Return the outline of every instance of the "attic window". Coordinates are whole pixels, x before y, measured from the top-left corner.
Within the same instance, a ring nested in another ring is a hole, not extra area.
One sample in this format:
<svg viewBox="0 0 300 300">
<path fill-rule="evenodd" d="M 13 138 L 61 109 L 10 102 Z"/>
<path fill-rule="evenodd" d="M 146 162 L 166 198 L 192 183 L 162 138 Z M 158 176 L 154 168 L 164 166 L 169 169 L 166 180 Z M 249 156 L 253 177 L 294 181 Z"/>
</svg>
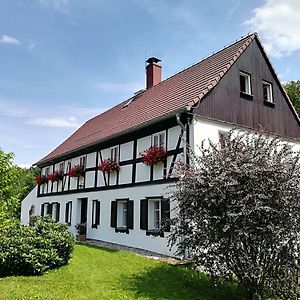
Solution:
<svg viewBox="0 0 300 300">
<path fill-rule="evenodd" d="M 262 82 L 263 92 L 263 97 L 264 101 L 272 103 L 274 103 L 273 95 L 272 86 L 271 84 L 265 81 Z"/>
<path fill-rule="evenodd" d="M 245 93 L 246 94 L 251 95 L 251 78 L 250 74 L 244 73 L 245 72 L 240 72 L 240 89 L 241 93 Z"/>
</svg>

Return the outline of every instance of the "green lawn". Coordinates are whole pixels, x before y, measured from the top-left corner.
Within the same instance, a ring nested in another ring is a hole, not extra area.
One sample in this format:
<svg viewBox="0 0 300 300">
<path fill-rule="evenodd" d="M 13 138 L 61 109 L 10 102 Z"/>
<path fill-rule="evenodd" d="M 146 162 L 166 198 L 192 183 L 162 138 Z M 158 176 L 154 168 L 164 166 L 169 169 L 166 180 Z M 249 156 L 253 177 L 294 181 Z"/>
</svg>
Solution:
<svg viewBox="0 0 300 300">
<path fill-rule="evenodd" d="M 198 276 L 197 272 L 181 267 L 168 265 L 165 263 L 142 257 L 130 252 L 108 250 L 86 245 L 81 245 L 77 244 L 75 248 L 70 264 L 57 270 L 52 271 L 40 277 L 9 277 L 0 279 L 0 299 L 97 299 L 168 299 L 172 300 L 179 299 L 220 300 L 233 300 L 242 299 L 241 292 L 236 287 L 228 286 L 221 286 L 214 288 L 204 275 Z"/>
</svg>

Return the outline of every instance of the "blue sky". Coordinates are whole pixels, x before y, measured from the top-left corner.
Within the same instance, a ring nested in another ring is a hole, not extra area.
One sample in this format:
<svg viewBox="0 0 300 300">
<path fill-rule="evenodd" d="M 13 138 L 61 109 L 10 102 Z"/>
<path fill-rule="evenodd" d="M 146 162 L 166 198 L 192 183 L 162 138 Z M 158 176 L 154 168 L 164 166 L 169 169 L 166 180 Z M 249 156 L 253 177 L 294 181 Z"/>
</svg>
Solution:
<svg viewBox="0 0 300 300">
<path fill-rule="evenodd" d="M 75 130 L 83 122 L 131 96 L 134 92 L 145 87 L 145 57 L 156 56 L 162 60 L 164 78 L 168 77 L 250 32 L 257 31 L 281 80 L 284 81 L 300 79 L 300 0 L 255 0 L 251 1 L 233 0 L 213 0 L 209 1 L 189 0 L 85 0 L 1 0 L 0 6 L 0 147 L 6 152 L 15 152 L 15 163 L 19 165 L 31 165 L 52 150 Z"/>
</svg>

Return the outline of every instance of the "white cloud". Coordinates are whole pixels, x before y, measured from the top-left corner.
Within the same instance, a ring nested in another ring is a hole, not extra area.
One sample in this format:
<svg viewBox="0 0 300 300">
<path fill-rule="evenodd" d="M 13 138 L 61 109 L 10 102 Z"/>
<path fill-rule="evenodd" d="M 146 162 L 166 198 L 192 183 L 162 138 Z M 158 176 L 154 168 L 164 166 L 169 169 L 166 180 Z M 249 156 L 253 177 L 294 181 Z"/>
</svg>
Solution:
<svg viewBox="0 0 300 300">
<path fill-rule="evenodd" d="M 32 43 L 28 45 L 28 49 L 32 51 L 35 47 L 35 43 Z"/>
<path fill-rule="evenodd" d="M 266 0 L 263 6 L 254 9 L 252 18 L 243 24 L 249 26 L 250 21 L 250 25 L 251 31 L 257 31 L 262 38 L 267 51 L 273 56 L 281 57 L 282 56 L 287 56 L 300 49 L 300 0 Z"/>
<path fill-rule="evenodd" d="M 41 117 L 43 118 L 35 118 L 29 121 L 30 124 L 37 125 L 45 127 L 72 128 L 78 128 L 80 125 L 75 117 L 68 117 L 64 118 L 60 117 L 61 118 L 45 118 Z"/>
<path fill-rule="evenodd" d="M 51 8 L 62 13 L 69 13 L 69 0 L 37 0 L 45 7 Z"/>
<path fill-rule="evenodd" d="M 11 36 L 6 35 L 2 35 L 2 37 L 0 39 L 0 43 L 5 44 L 19 45 L 21 44 L 19 40 Z"/>
</svg>

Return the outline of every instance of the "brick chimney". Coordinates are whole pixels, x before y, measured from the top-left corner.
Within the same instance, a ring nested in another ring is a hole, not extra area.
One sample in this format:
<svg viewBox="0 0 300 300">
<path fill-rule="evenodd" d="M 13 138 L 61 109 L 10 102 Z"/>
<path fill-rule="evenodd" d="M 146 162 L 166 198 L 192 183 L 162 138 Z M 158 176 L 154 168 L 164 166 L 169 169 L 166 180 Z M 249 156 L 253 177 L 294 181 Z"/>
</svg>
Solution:
<svg viewBox="0 0 300 300">
<path fill-rule="evenodd" d="M 152 57 L 145 61 L 149 64 L 146 67 L 146 88 L 147 90 L 161 82 L 161 77 L 162 73 L 161 68 L 162 68 L 160 64 L 159 63 L 161 60 L 157 58 L 153 57 Z"/>
</svg>

